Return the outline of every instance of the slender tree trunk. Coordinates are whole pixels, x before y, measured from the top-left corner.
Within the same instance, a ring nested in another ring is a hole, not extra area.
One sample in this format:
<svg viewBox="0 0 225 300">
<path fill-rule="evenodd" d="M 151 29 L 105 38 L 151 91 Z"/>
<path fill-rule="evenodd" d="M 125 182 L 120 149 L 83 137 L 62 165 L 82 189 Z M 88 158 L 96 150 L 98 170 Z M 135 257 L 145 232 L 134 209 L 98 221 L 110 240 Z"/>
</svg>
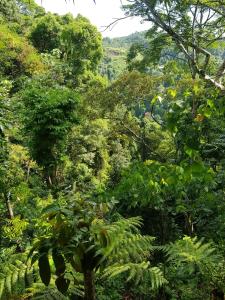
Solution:
<svg viewBox="0 0 225 300">
<path fill-rule="evenodd" d="M 26 181 L 28 182 L 30 174 L 30 168 L 31 170 L 30 166 L 30 162 L 29 160 L 27 164 L 27 168 Z"/>
<path fill-rule="evenodd" d="M 15 219 L 14 218 L 14 216 L 13 207 L 11 201 L 11 193 L 9 192 L 6 194 L 4 194 L 5 200 L 7 211 L 7 218 L 11 220 Z M 23 250 L 18 240 L 16 240 L 16 251 L 17 253 L 21 253 Z"/>
<path fill-rule="evenodd" d="M 142 136 L 141 151 L 141 158 L 143 162 L 146 161 L 147 157 L 146 156 L 147 152 L 146 154 L 147 151 L 145 143 L 146 136 L 145 129 L 145 121 L 144 118 L 141 125 L 143 128 Z"/>
<path fill-rule="evenodd" d="M 225 296 L 223 292 L 217 289 L 214 289 L 211 293 L 211 298 L 209 299 L 214 300 L 224 300 L 225 298 Z"/>
<path fill-rule="evenodd" d="M 87 300 L 96 300 L 95 288 L 94 277 L 94 271 L 92 270 L 86 270 L 84 273 L 84 288 L 85 294 L 84 299 Z"/>
<path fill-rule="evenodd" d="M 185 215 L 185 227 L 186 231 L 189 236 L 193 236 L 194 232 L 194 228 L 192 219 L 191 214 L 187 213 Z"/>
<path fill-rule="evenodd" d="M 8 214 L 8 217 L 11 221 L 14 217 L 13 209 L 10 199 L 10 195 L 11 197 L 10 191 L 9 193 L 4 195 L 5 196 L 6 206 Z"/>
</svg>

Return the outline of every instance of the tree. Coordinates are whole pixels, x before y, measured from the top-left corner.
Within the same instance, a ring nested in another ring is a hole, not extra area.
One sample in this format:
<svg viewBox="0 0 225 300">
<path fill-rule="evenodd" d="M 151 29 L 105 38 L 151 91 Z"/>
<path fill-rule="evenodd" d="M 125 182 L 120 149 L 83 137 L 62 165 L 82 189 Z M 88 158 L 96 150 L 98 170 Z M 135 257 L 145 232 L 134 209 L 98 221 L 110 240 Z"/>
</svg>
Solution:
<svg viewBox="0 0 225 300">
<path fill-rule="evenodd" d="M 67 292 L 70 282 L 74 278 L 68 275 L 71 268 L 65 264 L 68 262 L 72 268 L 73 272 L 77 272 L 83 274 L 84 278 L 84 300 L 92 300 L 96 299 L 95 292 L 95 274 L 98 270 L 103 273 L 103 276 L 114 276 L 124 272 L 130 273 L 128 280 L 135 278 L 137 283 L 141 280 L 142 276 L 150 276 L 153 288 L 157 288 L 166 282 L 162 275 L 161 271 L 155 267 L 151 268 L 147 260 L 152 249 L 151 245 L 153 238 L 140 235 L 139 230 L 141 223 L 141 219 L 137 217 L 128 219 L 121 218 L 113 222 L 107 217 L 111 203 L 101 203 L 99 204 L 89 200 L 74 199 L 69 210 L 67 206 L 58 206 L 55 204 L 46 208 L 43 212 L 45 220 L 49 220 L 49 228 L 46 233 L 47 237 L 42 237 L 34 246 L 31 254 L 35 258 L 39 260 L 39 271 L 43 282 L 48 285 L 51 278 L 51 271 L 49 265 L 49 256 L 52 256 L 54 262 L 56 278 L 55 283 L 57 287 L 63 294 Z M 38 255 L 33 252 L 38 250 Z"/>
<path fill-rule="evenodd" d="M 28 138 L 28 144 L 30 148 L 32 158 L 37 161 L 38 164 L 44 168 L 45 177 L 50 184 L 56 180 L 59 164 L 64 152 L 65 152 L 67 135 L 78 119 L 76 114 L 76 110 L 78 103 L 78 95 L 69 89 L 62 87 L 52 87 L 47 89 L 37 82 L 37 83 L 32 82 L 21 92 L 21 96 L 24 106 L 22 111 L 22 115 L 24 127 L 24 131 Z"/>
<path fill-rule="evenodd" d="M 115 81 L 109 83 L 100 76 L 98 64 L 102 54 L 101 36 L 88 20 L 80 16 L 47 14 L 31 0 L 0 0 L 0 215 L 0 273 L 0 298 L 76 299 L 84 296 L 88 299 L 109 300 L 128 299 L 167 299 L 198 300 L 210 298 L 223 299 L 224 293 L 225 184 L 225 102 L 222 92 L 224 80 L 215 76 L 224 59 L 224 34 L 223 1 L 199 0 L 176 1 L 170 0 L 130 0 L 125 8 L 127 16 L 140 15 L 148 21 L 151 28 L 146 32 L 105 42 L 107 46 L 103 72 Z M 131 41 L 141 42 L 132 47 L 128 55 L 128 70 L 117 79 L 118 73 L 126 68 L 125 56 Z M 37 49 L 28 43 L 33 32 Z M 32 268 L 30 260 L 24 261 L 31 246 Z"/>
<path fill-rule="evenodd" d="M 95 72 L 98 64 L 102 56 L 102 40 L 101 35 L 93 25 L 85 18 L 80 15 L 75 18 L 74 22 L 70 23 L 63 28 L 61 37 L 62 49 L 65 59 L 73 66 L 74 74 L 78 75 L 82 74 L 86 71 L 91 71 Z"/>
<path fill-rule="evenodd" d="M 20 0 L 15 2 L 18 8 L 21 15 L 24 16 L 33 17 L 37 17 L 45 14 L 45 12 L 44 8 L 38 5 L 35 1 L 36 0 Z"/>
<path fill-rule="evenodd" d="M 26 39 L 17 34 L 14 30 L 11 30 L 8 26 L 4 24 L 0 24 L 0 37 L 1 41 L 0 54 L 1 64 L 0 69 L 0 73 L 3 75 L 14 79 L 22 75 L 26 75 L 30 76 L 31 74 L 40 73 L 44 71 L 44 66 L 41 59 L 34 47 L 31 46 Z"/>
<path fill-rule="evenodd" d="M 0 3 L 0 15 L 4 17 L 5 18 L 10 21 L 14 21 L 18 19 L 18 16 L 19 12 L 18 8 L 16 4 L 16 1 L 12 0 L 8 1 L 9 0 L 1 0 Z"/>
<path fill-rule="evenodd" d="M 167 258 L 167 267 L 166 274 L 168 271 L 168 276 L 174 277 L 173 281 L 180 281 L 180 283 L 170 287 L 172 289 L 176 290 L 176 294 L 183 298 L 183 297 L 199 299 L 202 299 L 203 295 L 201 289 L 198 288 L 200 277 L 202 280 L 202 285 L 212 299 L 222 300 L 224 299 L 223 286 L 224 277 L 225 275 L 222 269 L 224 265 L 224 258 L 218 254 L 217 250 L 212 243 L 205 242 L 203 238 L 199 239 L 196 237 L 191 238 L 186 236 L 182 239 L 168 245 L 164 248 Z M 187 280 L 190 287 L 190 291 L 186 290 L 182 290 L 182 285 Z M 181 290 L 179 290 L 180 286 Z"/>
<path fill-rule="evenodd" d="M 36 48 L 41 52 L 49 52 L 53 50 L 54 49 L 59 48 L 60 44 L 60 36 L 61 28 L 60 24 L 55 16 L 51 14 L 46 14 L 46 15 L 42 17 L 37 19 L 36 24 L 34 24 L 31 30 L 29 37 L 31 41 L 35 48 Z"/>
<path fill-rule="evenodd" d="M 42 7 L 37 5 L 34 0 L 21 0 L 17 1 L 13 0 L 1 0 L 0 3 L 0 16 L 1 16 L 6 20 L 10 22 L 15 22 L 21 26 L 16 27 L 18 31 L 20 31 L 24 32 L 25 28 L 21 28 L 25 25 L 27 25 L 27 20 L 30 24 L 31 19 L 37 16 L 43 15 L 45 13 L 43 8 Z"/>
<path fill-rule="evenodd" d="M 213 53 L 211 49 L 216 45 L 220 45 L 220 41 L 222 41 L 224 32 L 224 9 L 225 5 L 224 1 L 191 1 L 142 1 L 136 0 L 124 7 L 128 16 L 140 16 L 145 20 L 150 22 L 153 26 L 150 32 L 153 40 L 159 39 L 163 39 L 165 45 L 172 42 L 176 47 L 177 51 L 181 52 L 189 65 L 193 78 L 199 76 L 220 90 L 224 92 L 223 78 L 225 67 L 225 62 L 218 58 L 217 68 L 211 68 L 210 65 L 213 58 Z"/>
<path fill-rule="evenodd" d="M 8 141 L 6 133 L 7 127 L 9 126 L 10 118 L 10 114 L 9 103 L 8 94 L 11 88 L 11 82 L 10 82 L 6 80 L 5 81 L 1 81 L 0 94 L 0 106 L 1 110 L 0 119 L 0 148 L 1 146 L 0 155 L 0 170 L 1 178 L 0 183 L 1 195 L 3 198 L 5 202 L 7 210 L 7 215 L 9 219 L 13 219 L 13 211 L 10 200 L 8 196 L 9 191 L 8 189 L 6 177 L 7 177 L 7 164 L 9 156 L 9 148 Z"/>
</svg>

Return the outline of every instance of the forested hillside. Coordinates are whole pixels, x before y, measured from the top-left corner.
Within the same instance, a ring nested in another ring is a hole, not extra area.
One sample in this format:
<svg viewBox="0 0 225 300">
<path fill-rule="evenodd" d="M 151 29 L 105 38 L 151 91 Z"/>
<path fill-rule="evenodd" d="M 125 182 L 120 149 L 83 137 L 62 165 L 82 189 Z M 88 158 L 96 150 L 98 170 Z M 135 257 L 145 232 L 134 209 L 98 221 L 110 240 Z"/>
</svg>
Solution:
<svg viewBox="0 0 225 300">
<path fill-rule="evenodd" d="M 149 22 L 149 31 L 111 40 L 102 38 L 96 27 L 85 17 L 47 13 L 32 0 L 0 0 L 0 263 L 0 300 L 53 299 L 120 300 L 225 300 L 225 286 L 225 49 L 225 1 L 206 0 L 165 1 L 133 0 L 123 7 L 127 16 L 138 16 Z"/>
<path fill-rule="evenodd" d="M 103 39 L 103 50 L 104 52 L 102 61 L 99 67 L 99 71 L 102 75 L 107 77 L 109 81 L 115 80 L 119 76 L 127 69 L 127 55 L 130 48 L 133 44 L 142 44 L 146 43 L 145 36 L 146 32 L 137 32 L 127 36 L 115 38 L 109 38 L 107 37 Z"/>
</svg>

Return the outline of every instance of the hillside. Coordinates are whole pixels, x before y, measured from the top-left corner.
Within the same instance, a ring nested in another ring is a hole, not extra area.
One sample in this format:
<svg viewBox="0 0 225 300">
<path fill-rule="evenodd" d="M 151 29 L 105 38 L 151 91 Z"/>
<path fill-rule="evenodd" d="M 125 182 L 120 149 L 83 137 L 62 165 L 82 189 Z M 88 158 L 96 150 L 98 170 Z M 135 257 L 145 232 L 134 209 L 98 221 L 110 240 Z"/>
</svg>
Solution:
<svg viewBox="0 0 225 300">
<path fill-rule="evenodd" d="M 136 32 L 131 34 L 127 36 L 114 38 L 110 39 L 112 38 L 107 37 L 103 39 L 103 43 L 104 47 L 108 47 L 123 48 L 129 49 L 130 46 L 134 43 L 141 43 L 145 41 L 145 37 L 146 31 L 141 31 L 143 32 Z"/>
<path fill-rule="evenodd" d="M 0 0 L 0 300 L 221 300 L 225 300 L 225 14 L 225 1 L 170 1 L 145 1 L 135 0 L 127 1 L 125 18 L 136 16 L 152 23 L 151 30 L 113 39 L 106 38 L 102 42 L 102 33 L 87 18 L 79 14 L 75 17 L 71 14 L 62 15 L 46 12 L 32 0 Z M 92 13 L 91 20 L 98 14 L 88 3 L 85 11 Z M 113 9 L 108 5 L 106 13 L 112 13 L 117 4 L 113 0 Z M 129 28 L 137 28 L 132 19 Z M 96 0 L 96 5 L 102 7 L 102 1 Z M 59 1 L 54 1 L 55 8 Z"/>
<path fill-rule="evenodd" d="M 102 62 L 100 66 L 100 70 L 101 74 L 107 76 L 109 80 L 113 80 L 119 76 L 126 68 L 126 59 L 128 51 L 130 47 L 133 43 L 143 43 L 145 40 L 145 35 L 146 31 L 142 31 L 144 32 L 137 32 L 127 36 L 115 38 L 111 38 L 113 39 L 107 37 L 103 39 L 104 56 Z"/>
</svg>

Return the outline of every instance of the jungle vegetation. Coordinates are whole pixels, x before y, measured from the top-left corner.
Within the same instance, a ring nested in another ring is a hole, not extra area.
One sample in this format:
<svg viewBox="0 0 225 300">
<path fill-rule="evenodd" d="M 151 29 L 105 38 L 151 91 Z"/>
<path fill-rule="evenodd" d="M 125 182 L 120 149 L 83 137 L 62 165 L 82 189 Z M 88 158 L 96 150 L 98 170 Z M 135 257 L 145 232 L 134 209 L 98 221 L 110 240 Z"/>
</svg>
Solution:
<svg viewBox="0 0 225 300">
<path fill-rule="evenodd" d="M 59 15 L 46 12 L 32 0 L 0 0 L 0 241 L 0 300 L 52 299 L 119 300 L 224 300 L 225 286 L 225 54 L 225 0 L 130 0 L 123 8 L 127 17 L 138 16 L 149 22 L 149 31 L 118 39 L 102 39 L 101 33 L 83 16 Z M 110 57 L 120 57 L 116 66 Z"/>
</svg>

